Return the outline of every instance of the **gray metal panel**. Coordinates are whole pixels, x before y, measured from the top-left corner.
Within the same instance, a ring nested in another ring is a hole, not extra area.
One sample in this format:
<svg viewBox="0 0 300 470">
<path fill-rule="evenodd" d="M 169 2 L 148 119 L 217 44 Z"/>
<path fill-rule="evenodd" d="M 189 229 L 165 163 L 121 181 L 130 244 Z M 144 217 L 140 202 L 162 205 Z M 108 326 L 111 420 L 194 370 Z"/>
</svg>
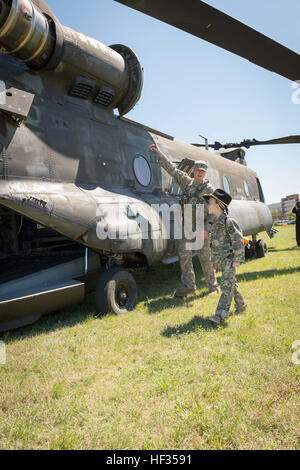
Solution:
<svg viewBox="0 0 300 470">
<path fill-rule="evenodd" d="M 29 112 L 35 95 L 22 90 L 17 89 L 12 87 L 4 90 L 0 90 L 0 110 L 5 112 L 19 119 L 24 120 L 27 118 Z"/>
<path fill-rule="evenodd" d="M 14 324 L 20 326 L 18 319 L 26 317 L 29 323 L 35 321 L 43 315 L 57 311 L 83 302 L 85 293 L 85 288 L 84 283 L 77 281 L 68 281 L 65 283 L 48 289 L 43 292 L 37 292 L 33 294 L 13 299 L 0 302 L 0 331 L 12 328 Z M 27 323 L 25 319 L 25 324 Z"/>
<path fill-rule="evenodd" d="M 271 230 L 273 222 L 272 220 L 272 216 L 269 209 L 266 205 L 262 203 L 257 201 L 239 200 L 233 200 L 229 207 L 229 217 L 233 217 L 237 221 L 239 225 L 242 230 L 244 236 L 247 236 L 261 232 Z"/>
<path fill-rule="evenodd" d="M 61 282 L 68 282 L 70 279 L 84 275 L 85 271 L 85 259 L 83 257 L 39 272 L 10 282 L 6 283 L 0 285 L 0 316 L 1 314 L 1 302 L 6 301 L 20 297 L 24 297 L 35 294 L 39 291 L 40 293 L 49 290 L 49 286 L 54 286 Z M 99 270 L 100 266 L 99 257 L 95 254 L 90 254 L 88 264 L 89 272 Z"/>
</svg>

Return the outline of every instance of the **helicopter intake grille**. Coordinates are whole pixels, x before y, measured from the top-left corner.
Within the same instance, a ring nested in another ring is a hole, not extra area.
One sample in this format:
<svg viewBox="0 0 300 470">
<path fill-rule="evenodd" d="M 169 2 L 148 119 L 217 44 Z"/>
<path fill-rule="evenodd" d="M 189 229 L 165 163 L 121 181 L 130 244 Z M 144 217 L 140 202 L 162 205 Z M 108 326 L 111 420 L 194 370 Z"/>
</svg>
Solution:
<svg viewBox="0 0 300 470">
<path fill-rule="evenodd" d="M 109 107 L 111 104 L 113 100 L 115 93 L 115 91 L 111 88 L 103 85 L 99 90 L 99 91 L 94 101 L 95 101 L 95 103 L 99 104 L 105 107 Z"/>
<path fill-rule="evenodd" d="M 70 95 L 81 99 L 86 100 L 88 99 L 91 93 L 94 88 L 96 81 L 85 77 L 78 77 L 72 86 L 69 93 Z"/>
</svg>

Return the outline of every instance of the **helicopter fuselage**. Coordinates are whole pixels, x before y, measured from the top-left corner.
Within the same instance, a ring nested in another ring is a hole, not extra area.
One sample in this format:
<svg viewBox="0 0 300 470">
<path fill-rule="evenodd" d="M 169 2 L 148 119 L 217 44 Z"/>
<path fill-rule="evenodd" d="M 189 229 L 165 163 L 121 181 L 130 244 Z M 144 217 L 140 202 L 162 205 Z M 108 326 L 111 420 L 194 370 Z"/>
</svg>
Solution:
<svg viewBox="0 0 300 470">
<path fill-rule="evenodd" d="M 7 59 L 1 75 L 7 89 L 21 89 L 35 95 L 28 117 L 19 127 L 2 115 L 0 119 L 1 129 L 0 204 L 79 243 L 100 253 L 121 254 L 125 257 L 138 253 L 147 265 L 175 255 L 176 249 L 174 240 L 167 240 L 158 215 L 151 205 L 176 204 L 181 191 L 172 182 L 170 176 L 158 165 L 156 155 L 148 150 L 153 135 L 171 160 L 179 162 L 186 157 L 193 160 L 204 159 L 209 163 L 208 178 L 215 187 L 223 187 L 226 178 L 230 187 L 230 192 L 234 199 L 229 213 L 239 221 L 245 236 L 271 229 L 272 223 L 271 214 L 263 202 L 255 172 L 245 166 L 216 155 L 122 118 L 78 98 L 57 94 L 51 97 L 49 90 L 53 90 L 53 83 L 48 83 L 48 76 L 30 71 L 23 71 L 17 78 L 7 77 Z M 158 221 L 155 229 L 160 233 L 154 239 L 145 239 L 129 209 L 132 205 L 139 206 L 139 216 Z M 96 234 L 99 223 L 117 231 L 120 227 L 113 224 L 126 225 L 130 227 L 127 239 L 100 240 Z M 149 184 L 145 186 L 140 184 L 134 172 L 134 160 L 142 156 L 148 163 L 151 175 Z M 120 218 L 115 221 L 111 216 L 113 209 L 117 204 L 124 208 Z M 17 63 L 10 59 L 14 74 Z"/>
<path fill-rule="evenodd" d="M 186 143 L 123 117 L 134 105 L 139 98 L 142 86 L 142 69 L 133 51 L 122 45 L 107 46 L 61 25 L 56 19 L 40 13 L 37 9 L 42 3 L 35 0 L 14 0 L 7 2 L 1 1 L 5 7 L 1 24 L 1 42 L 6 51 L 0 58 L 0 205 L 107 257 L 119 256 L 124 260 L 139 264 L 151 265 L 176 254 L 176 241 L 167 235 L 167 231 L 159 212 L 153 207 L 178 204 L 180 190 L 158 163 L 156 155 L 148 149 L 154 138 L 172 161 L 180 163 L 183 159 L 206 160 L 208 164 L 208 178 L 213 186 L 228 190 L 234 199 L 229 214 L 236 218 L 247 237 L 272 228 L 272 217 L 264 201 L 262 190 L 255 173 L 246 166 Z M 145 236 L 149 228 L 141 228 L 140 220 L 150 222 L 154 237 Z M 99 237 L 99 233 L 115 233 L 116 237 Z M 118 236 L 126 226 L 127 236 L 123 238 Z M 117 205 L 119 209 L 118 219 L 114 216 Z M 115 108 L 119 109 L 120 117 L 113 112 Z"/>
</svg>

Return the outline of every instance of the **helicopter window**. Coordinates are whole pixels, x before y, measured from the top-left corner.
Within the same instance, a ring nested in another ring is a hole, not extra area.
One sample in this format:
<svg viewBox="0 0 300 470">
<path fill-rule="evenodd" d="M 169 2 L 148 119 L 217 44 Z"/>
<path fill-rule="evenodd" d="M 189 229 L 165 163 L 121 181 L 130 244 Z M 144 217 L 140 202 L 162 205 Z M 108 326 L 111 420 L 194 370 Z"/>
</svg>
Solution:
<svg viewBox="0 0 300 470">
<path fill-rule="evenodd" d="M 147 161 L 144 157 L 140 156 L 139 156 L 135 158 L 133 163 L 134 173 L 138 183 L 145 187 L 149 185 L 151 181 L 151 170 L 149 165 Z"/>
<path fill-rule="evenodd" d="M 223 187 L 226 192 L 230 194 L 230 187 L 228 179 L 224 174 L 223 179 Z"/>
<path fill-rule="evenodd" d="M 250 194 L 249 189 L 248 183 L 245 181 L 244 182 L 244 187 L 246 195 L 249 197 Z"/>
</svg>

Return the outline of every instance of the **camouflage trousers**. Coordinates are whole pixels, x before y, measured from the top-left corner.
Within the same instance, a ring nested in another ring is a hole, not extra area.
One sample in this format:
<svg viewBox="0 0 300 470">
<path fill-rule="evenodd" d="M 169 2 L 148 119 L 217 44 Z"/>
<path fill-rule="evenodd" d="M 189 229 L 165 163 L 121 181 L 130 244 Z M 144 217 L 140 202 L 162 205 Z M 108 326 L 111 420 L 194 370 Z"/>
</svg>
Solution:
<svg viewBox="0 0 300 470">
<path fill-rule="evenodd" d="M 181 279 L 183 284 L 185 288 L 192 289 L 196 289 L 195 275 L 192 258 L 193 258 L 193 252 L 185 249 L 187 241 L 184 237 L 182 240 L 179 240 L 178 247 L 178 253 L 181 270 Z M 207 286 L 211 292 L 218 287 L 215 271 L 212 268 L 211 257 L 210 242 L 209 238 L 204 241 L 203 248 L 197 252 L 198 258 L 200 262 Z"/>
<path fill-rule="evenodd" d="M 240 291 L 235 277 L 236 269 L 231 265 L 233 264 L 232 257 L 224 259 L 218 266 L 222 273 L 220 284 L 221 289 L 222 293 L 216 311 L 216 315 L 222 318 L 226 318 L 229 316 L 229 312 L 233 297 L 237 308 L 243 307 L 245 306 L 245 302 Z"/>
</svg>

